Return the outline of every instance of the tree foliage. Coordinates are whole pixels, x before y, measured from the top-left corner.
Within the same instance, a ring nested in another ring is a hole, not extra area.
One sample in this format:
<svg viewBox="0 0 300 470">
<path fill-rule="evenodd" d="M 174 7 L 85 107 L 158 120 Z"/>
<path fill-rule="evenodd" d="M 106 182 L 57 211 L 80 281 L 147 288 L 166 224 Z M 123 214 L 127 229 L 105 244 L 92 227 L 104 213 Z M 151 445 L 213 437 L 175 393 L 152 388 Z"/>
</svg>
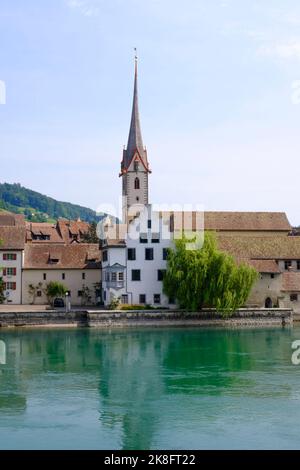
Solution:
<svg viewBox="0 0 300 470">
<path fill-rule="evenodd" d="M 227 253 L 220 251 L 217 247 L 216 237 L 212 234 L 206 231 L 202 248 L 191 250 L 186 249 L 186 245 L 189 240 L 185 238 L 175 241 L 175 248 L 168 251 L 167 271 L 164 277 L 164 293 L 170 297 L 176 298 L 181 308 L 196 311 L 205 307 L 215 308 L 224 315 L 232 313 L 237 309 L 243 306 L 249 296 L 251 289 L 257 277 L 257 273 L 253 268 L 246 264 L 237 265 L 234 259 Z"/>
<path fill-rule="evenodd" d="M 61 283 L 56 281 L 52 281 L 47 284 L 46 289 L 46 295 L 48 299 L 49 303 L 54 301 L 53 300 L 56 298 L 64 297 L 68 290 L 67 289 L 64 284 Z"/>
</svg>

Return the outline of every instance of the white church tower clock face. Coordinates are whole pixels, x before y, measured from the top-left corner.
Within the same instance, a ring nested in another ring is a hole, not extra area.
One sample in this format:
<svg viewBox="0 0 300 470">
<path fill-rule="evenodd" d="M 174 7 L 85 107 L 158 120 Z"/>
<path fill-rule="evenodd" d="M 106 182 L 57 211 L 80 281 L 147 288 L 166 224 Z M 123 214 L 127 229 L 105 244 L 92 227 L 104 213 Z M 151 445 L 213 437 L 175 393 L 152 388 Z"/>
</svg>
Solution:
<svg viewBox="0 0 300 470">
<path fill-rule="evenodd" d="M 123 158 L 121 164 L 122 189 L 123 203 L 123 217 L 124 223 L 127 219 L 127 214 L 133 206 L 143 206 L 148 204 L 148 174 L 151 173 L 148 162 L 146 149 L 143 144 L 140 121 L 139 115 L 138 98 L 138 90 L 137 79 L 138 75 L 137 70 L 137 56 L 135 56 L 134 90 L 132 111 L 130 128 L 127 146 L 123 151 Z"/>
</svg>

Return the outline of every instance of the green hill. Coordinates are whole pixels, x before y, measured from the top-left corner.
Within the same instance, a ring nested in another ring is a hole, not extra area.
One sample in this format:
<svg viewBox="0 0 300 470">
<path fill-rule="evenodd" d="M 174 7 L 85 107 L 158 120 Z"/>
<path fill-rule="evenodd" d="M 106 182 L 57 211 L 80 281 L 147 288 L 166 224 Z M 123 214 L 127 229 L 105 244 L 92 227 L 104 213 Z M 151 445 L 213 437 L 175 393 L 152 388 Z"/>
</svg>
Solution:
<svg viewBox="0 0 300 470">
<path fill-rule="evenodd" d="M 100 217 L 96 215 L 96 212 L 88 208 L 66 202 L 62 202 L 23 187 L 19 184 L 0 183 L 0 209 L 6 210 L 11 212 L 24 214 L 27 220 L 34 222 L 51 222 L 55 221 L 60 217 L 74 220 L 78 218 L 87 222 L 99 221 Z"/>
</svg>

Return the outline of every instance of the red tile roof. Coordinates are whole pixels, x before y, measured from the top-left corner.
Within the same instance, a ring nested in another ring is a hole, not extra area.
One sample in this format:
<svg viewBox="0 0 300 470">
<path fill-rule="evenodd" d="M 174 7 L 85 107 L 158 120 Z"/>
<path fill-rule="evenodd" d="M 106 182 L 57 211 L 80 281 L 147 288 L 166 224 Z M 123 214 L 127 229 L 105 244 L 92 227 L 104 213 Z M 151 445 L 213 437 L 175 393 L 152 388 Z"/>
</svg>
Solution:
<svg viewBox="0 0 300 470">
<path fill-rule="evenodd" d="M 97 244 L 72 244 L 58 245 L 54 246 L 50 243 L 45 243 L 41 244 L 26 244 L 25 251 L 24 268 L 27 269 L 100 269 L 101 265 L 100 260 L 100 252 Z M 53 260 L 59 260 L 56 264 Z"/>
<path fill-rule="evenodd" d="M 282 274 L 283 278 L 283 282 L 282 291 L 293 292 L 300 292 L 300 272 L 285 272 Z"/>
</svg>

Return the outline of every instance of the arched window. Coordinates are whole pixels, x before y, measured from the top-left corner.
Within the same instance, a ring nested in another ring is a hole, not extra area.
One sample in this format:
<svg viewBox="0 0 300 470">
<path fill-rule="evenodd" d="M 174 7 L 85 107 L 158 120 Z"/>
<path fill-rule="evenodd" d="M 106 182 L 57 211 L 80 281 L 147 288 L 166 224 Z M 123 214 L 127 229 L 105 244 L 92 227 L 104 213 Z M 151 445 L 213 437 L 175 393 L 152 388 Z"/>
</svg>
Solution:
<svg viewBox="0 0 300 470">
<path fill-rule="evenodd" d="M 136 177 L 134 183 L 134 189 L 140 189 L 140 182 L 139 178 Z"/>
</svg>

